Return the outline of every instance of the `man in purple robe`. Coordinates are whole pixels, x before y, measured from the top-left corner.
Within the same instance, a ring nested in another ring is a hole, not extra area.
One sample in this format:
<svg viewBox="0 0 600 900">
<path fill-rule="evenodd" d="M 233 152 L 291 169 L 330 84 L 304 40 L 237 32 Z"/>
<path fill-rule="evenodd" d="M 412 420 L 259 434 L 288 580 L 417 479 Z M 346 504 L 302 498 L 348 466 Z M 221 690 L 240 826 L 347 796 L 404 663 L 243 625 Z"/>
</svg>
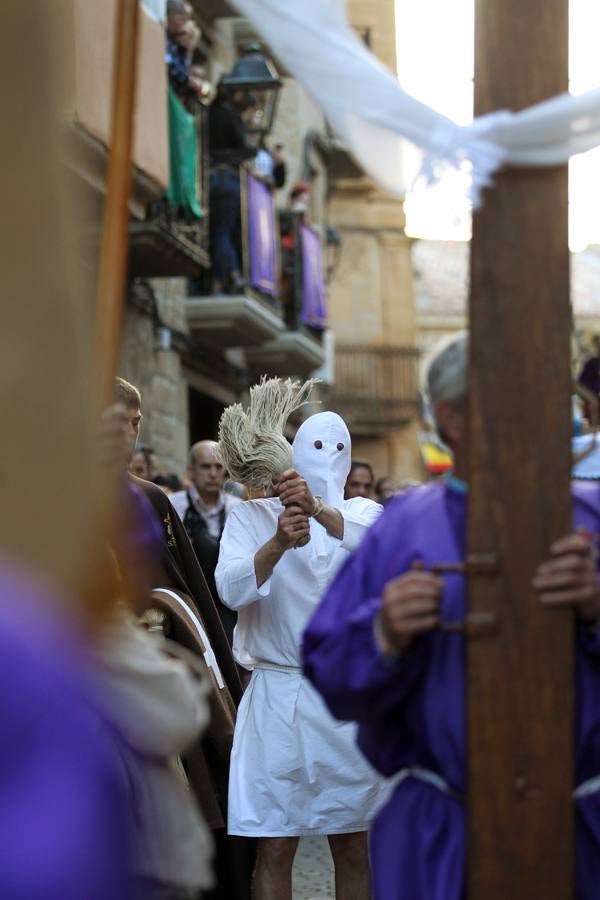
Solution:
<svg viewBox="0 0 600 900">
<path fill-rule="evenodd" d="M 443 580 L 428 571 L 435 562 L 461 562 L 465 557 L 467 496 L 465 447 L 466 435 L 467 338 L 459 336 L 432 358 L 427 375 L 427 386 L 440 433 L 454 453 L 455 471 L 446 481 L 410 490 L 393 499 L 331 586 L 304 634 L 304 670 L 337 718 L 359 722 L 358 742 L 364 754 L 382 774 L 399 778 L 395 790 L 373 824 L 370 836 L 375 900 L 462 900 L 465 890 L 465 851 L 466 729 L 464 637 L 458 633 L 447 633 L 436 627 L 443 621 L 464 619 L 466 584 L 461 574 L 446 575 Z M 572 509 L 577 532 L 556 542 L 533 578 L 541 602 L 549 607 L 570 606 L 577 616 L 576 701 L 576 899 L 596 900 L 600 887 L 600 591 L 591 537 L 600 531 L 600 494 L 597 484 L 575 484 Z"/>
</svg>

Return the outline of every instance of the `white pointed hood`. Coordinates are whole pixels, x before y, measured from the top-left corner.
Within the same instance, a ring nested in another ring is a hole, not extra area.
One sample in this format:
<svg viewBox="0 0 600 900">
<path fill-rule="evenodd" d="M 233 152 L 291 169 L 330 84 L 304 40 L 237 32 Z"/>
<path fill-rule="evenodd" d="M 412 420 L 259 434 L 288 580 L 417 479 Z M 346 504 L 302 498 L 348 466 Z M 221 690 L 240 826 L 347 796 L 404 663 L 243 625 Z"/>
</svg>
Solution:
<svg viewBox="0 0 600 900">
<path fill-rule="evenodd" d="M 294 468 L 305 478 L 312 493 L 321 497 L 326 504 L 339 507 L 344 500 L 344 488 L 351 466 L 351 438 L 345 422 L 338 414 L 331 412 L 322 412 L 309 417 L 298 430 L 292 446 Z"/>
</svg>

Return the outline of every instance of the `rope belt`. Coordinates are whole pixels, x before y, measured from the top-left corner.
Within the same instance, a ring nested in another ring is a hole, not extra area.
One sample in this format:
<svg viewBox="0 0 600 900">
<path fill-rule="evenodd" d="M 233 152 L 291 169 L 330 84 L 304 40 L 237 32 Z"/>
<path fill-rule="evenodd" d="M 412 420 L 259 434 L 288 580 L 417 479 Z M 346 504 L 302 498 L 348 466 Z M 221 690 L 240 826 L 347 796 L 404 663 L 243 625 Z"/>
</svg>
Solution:
<svg viewBox="0 0 600 900">
<path fill-rule="evenodd" d="M 254 668 L 259 669 L 272 671 L 285 672 L 291 674 L 296 674 L 303 675 L 303 670 L 301 667 L 282 665 L 274 663 L 261 661 L 255 664 Z"/>
<path fill-rule="evenodd" d="M 398 774 L 397 785 L 411 777 L 417 780 L 430 785 L 434 787 L 442 793 L 459 802 L 464 802 L 464 795 L 452 789 L 445 779 L 439 774 L 427 769 L 417 766 L 413 766 L 404 769 Z M 573 792 L 573 798 L 576 800 L 594 795 L 600 793 L 600 775 L 591 778 L 580 784 Z"/>
<path fill-rule="evenodd" d="M 452 789 L 443 777 L 437 773 L 419 766 L 412 766 L 404 769 L 399 772 L 397 785 L 409 778 L 413 778 L 434 787 L 439 791 L 457 802 L 464 802 L 464 795 Z"/>
<path fill-rule="evenodd" d="M 574 799 L 579 799 L 596 794 L 600 792 L 600 775 L 591 778 L 583 782 L 574 790 L 573 795 Z"/>
</svg>

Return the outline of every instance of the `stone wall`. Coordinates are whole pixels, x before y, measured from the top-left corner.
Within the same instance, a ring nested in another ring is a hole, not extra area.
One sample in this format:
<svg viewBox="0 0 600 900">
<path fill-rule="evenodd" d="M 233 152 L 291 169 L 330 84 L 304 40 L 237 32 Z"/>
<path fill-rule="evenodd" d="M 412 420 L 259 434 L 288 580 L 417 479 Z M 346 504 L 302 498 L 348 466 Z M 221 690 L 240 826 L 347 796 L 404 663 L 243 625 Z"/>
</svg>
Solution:
<svg viewBox="0 0 600 900">
<path fill-rule="evenodd" d="M 126 310 L 119 367 L 119 374 L 139 388 L 143 401 L 143 417 L 140 440 L 155 449 L 161 470 L 182 475 L 186 467 L 189 439 L 187 391 L 187 384 L 183 377 L 180 356 L 174 348 L 164 349 L 159 347 L 154 322 L 146 312 L 130 305 Z M 186 299 L 175 291 L 175 280 L 169 280 L 167 294 L 158 292 L 157 298 L 161 315 L 171 326 L 181 329 L 181 308 Z"/>
<path fill-rule="evenodd" d="M 373 469 L 376 480 L 385 476 L 391 477 L 398 485 L 407 479 L 420 481 L 425 480 L 425 473 L 418 447 L 418 437 L 419 427 L 417 422 L 412 422 L 403 429 L 378 439 L 361 437 L 353 438 L 352 445 L 352 455 L 354 459 L 369 462 Z"/>
<path fill-rule="evenodd" d="M 377 57 L 388 67 L 394 71 L 396 70 L 396 23 L 395 0 L 347 0 L 347 8 L 350 21 L 361 33 L 368 32 L 370 47 Z"/>
<path fill-rule="evenodd" d="M 381 346 L 416 346 L 417 336 L 410 241 L 405 234 L 405 220 L 402 202 L 381 192 L 365 177 L 348 178 L 345 166 L 333 174 L 329 198 L 329 221 L 339 231 L 342 243 L 339 264 L 329 288 L 331 324 L 338 344 Z M 413 420 L 404 427 L 382 433 L 383 427 L 373 429 L 373 434 L 361 434 L 353 439 L 353 455 L 371 462 L 377 477 L 387 474 L 397 480 L 422 477 L 422 472 L 417 437 L 417 423 Z M 393 71 L 396 67 L 395 0 L 347 0 L 350 22 L 367 40 L 373 52 Z"/>
</svg>

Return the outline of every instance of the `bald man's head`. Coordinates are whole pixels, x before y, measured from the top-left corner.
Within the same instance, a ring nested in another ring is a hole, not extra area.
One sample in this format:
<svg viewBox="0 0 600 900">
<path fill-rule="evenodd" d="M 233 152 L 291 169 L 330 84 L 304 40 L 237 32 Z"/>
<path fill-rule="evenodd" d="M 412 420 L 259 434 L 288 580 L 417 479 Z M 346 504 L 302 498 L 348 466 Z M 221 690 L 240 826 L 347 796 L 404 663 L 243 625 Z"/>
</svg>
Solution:
<svg viewBox="0 0 600 900">
<path fill-rule="evenodd" d="M 196 443 L 191 447 L 188 471 L 190 479 L 202 497 L 212 500 L 219 494 L 222 489 L 225 477 L 225 471 L 216 454 L 216 442 L 209 440 L 204 440 Z"/>
</svg>

